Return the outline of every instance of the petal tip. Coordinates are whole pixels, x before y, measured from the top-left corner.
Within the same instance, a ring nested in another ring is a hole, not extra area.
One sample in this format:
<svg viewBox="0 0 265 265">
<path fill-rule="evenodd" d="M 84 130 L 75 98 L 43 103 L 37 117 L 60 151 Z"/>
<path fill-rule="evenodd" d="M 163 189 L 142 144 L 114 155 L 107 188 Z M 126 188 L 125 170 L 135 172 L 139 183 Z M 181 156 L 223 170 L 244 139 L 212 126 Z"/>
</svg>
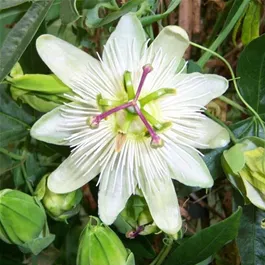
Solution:
<svg viewBox="0 0 265 265">
<path fill-rule="evenodd" d="M 210 148 L 214 149 L 217 148 L 221 148 L 227 146 L 230 141 L 230 137 L 228 131 L 224 128 L 222 128 L 222 129 L 209 143 Z"/>
<path fill-rule="evenodd" d="M 63 194 L 71 192 L 75 190 L 76 189 L 72 189 L 71 186 L 67 185 L 69 186 L 64 185 L 62 182 L 57 180 L 57 179 L 53 173 L 50 173 L 52 174 L 48 177 L 47 184 L 48 189 L 53 192 L 59 194 Z"/>
<path fill-rule="evenodd" d="M 169 33 L 176 35 L 181 38 L 186 42 L 187 42 L 188 45 L 189 41 L 189 37 L 186 31 L 182 28 L 178 26 L 173 25 L 169 26 L 168 26 L 163 29 Z"/>
<path fill-rule="evenodd" d="M 42 47 L 42 46 L 46 41 L 50 41 L 56 38 L 55 36 L 48 34 L 44 34 L 40 36 L 39 36 L 36 41 L 36 47 L 38 48 Z"/>
</svg>

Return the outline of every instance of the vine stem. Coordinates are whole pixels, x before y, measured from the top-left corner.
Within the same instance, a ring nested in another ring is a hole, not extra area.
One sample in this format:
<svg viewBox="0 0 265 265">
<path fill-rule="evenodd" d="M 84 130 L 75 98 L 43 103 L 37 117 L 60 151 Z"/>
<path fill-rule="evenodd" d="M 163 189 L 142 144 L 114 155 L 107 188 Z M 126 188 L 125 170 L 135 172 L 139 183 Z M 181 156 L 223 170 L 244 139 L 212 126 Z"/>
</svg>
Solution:
<svg viewBox="0 0 265 265">
<path fill-rule="evenodd" d="M 173 244 L 173 240 L 170 240 L 167 245 L 166 243 L 158 255 L 152 262 L 152 263 L 149 264 L 151 265 L 161 265 L 164 261 L 166 257 L 167 257 L 169 253 L 172 248 Z"/>
<path fill-rule="evenodd" d="M 0 148 L 0 153 L 2 153 L 6 155 L 15 160 L 23 160 L 24 158 L 24 157 L 8 151 L 9 150 L 3 149 L 5 148 Z"/>
<path fill-rule="evenodd" d="M 230 105 L 235 108 L 244 113 L 247 114 L 247 113 L 246 109 L 237 103 L 228 98 L 224 96 L 220 96 L 219 99 L 224 102 L 228 104 L 229 105 Z"/>
<path fill-rule="evenodd" d="M 34 196 L 34 191 L 28 179 L 28 177 L 24 163 L 21 165 L 22 173 L 22 174 L 26 183 L 27 186 L 32 196 L 33 194 Z"/>
<path fill-rule="evenodd" d="M 245 100 L 241 94 L 237 85 L 236 79 L 235 75 L 231 66 L 227 60 L 217 53 L 211 50 L 200 45 L 190 41 L 190 44 L 193 46 L 211 53 L 215 56 L 222 60 L 225 63 L 229 70 L 231 74 L 232 79 L 234 84 L 235 89 L 240 99 L 245 105 L 252 113 L 257 119 L 259 121 L 265 135 L 265 126 L 263 121 L 259 115 Z"/>
</svg>

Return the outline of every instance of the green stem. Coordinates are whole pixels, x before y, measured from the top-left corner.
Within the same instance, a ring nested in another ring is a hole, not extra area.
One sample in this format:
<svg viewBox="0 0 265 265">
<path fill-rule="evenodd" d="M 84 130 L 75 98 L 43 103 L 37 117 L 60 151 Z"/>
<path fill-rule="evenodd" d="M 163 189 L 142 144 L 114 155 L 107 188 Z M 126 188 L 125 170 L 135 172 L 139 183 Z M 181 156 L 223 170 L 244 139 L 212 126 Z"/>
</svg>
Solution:
<svg viewBox="0 0 265 265">
<path fill-rule="evenodd" d="M 164 245 L 164 246 L 158 255 L 152 262 L 150 265 L 161 265 L 164 261 L 168 255 L 170 251 L 172 248 L 173 244 L 173 240 L 169 240 L 171 241 L 169 243 Z"/>
<path fill-rule="evenodd" d="M 2 148 L 0 148 L 0 153 L 2 153 L 6 155 L 15 160 L 23 160 L 24 158 L 24 157 L 8 151 L 6 149 Z"/>
<path fill-rule="evenodd" d="M 239 141 L 238 140 L 235 136 L 234 134 L 229 127 L 220 120 L 213 115 L 208 111 L 204 111 L 205 114 L 209 117 L 215 121 L 227 130 L 233 143 L 235 144 Z"/>
<path fill-rule="evenodd" d="M 235 75 L 231 66 L 227 60 L 217 53 L 213 51 L 198 44 L 194 43 L 190 41 L 190 44 L 196 47 L 206 51 L 214 55 L 220 59 L 225 63 L 229 70 L 231 74 L 232 79 L 234 84 L 235 89 L 239 98 L 257 119 L 259 122 L 265 134 L 265 126 L 263 121 L 259 115 L 245 100 L 241 94 L 237 85 L 236 79 Z"/>
<path fill-rule="evenodd" d="M 224 96 L 220 96 L 219 99 L 224 102 L 228 104 L 229 105 L 230 105 L 235 108 L 246 114 L 248 114 L 245 108 L 243 107 L 239 104 L 228 98 Z"/>
<path fill-rule="evenodd" d="M 209 50 L 214 51 L 217 49 L 226 38 L 233 28 L 243 13 L 250 0 L 243 0 L 240 6 L 234 16 L 230 21 L 225 28 L 219 35 L 209 48 L 206 53 L 203 54 L 201 58 L 197 62 L 199 66 L 203 67 L 207 61 L 208 61 L 212 54 Z"/>
<path fill-rule="evenodd" d="M 34 191 L 28 179 L 28 177 L 24 163 L 21 165 L 21 166 L 24 179 L 29 190 L 32 196 L 33 194 L 34 196 Z"/>
</svg>

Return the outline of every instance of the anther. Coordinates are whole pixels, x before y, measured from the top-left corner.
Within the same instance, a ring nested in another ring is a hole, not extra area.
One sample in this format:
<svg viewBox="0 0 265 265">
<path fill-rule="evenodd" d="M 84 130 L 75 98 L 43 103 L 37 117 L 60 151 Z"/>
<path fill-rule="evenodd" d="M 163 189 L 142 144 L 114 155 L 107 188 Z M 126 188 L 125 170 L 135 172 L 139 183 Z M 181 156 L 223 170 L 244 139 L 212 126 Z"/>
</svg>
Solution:
<svg viewBox="0 0 265 265">
<path fill-rule="evenodd" d="M 156 136 L 152 138 L 150 145 L 151 147 L 155 149 L 161 147 L 163 147 L 164 143 L 164 142 L 157 134 Z"/>
<path fill-rule="evenodd" d="M 91 129 L 97 129 L 99 126 L 99 122 L 97 120 L 97 116 L 92 116 L 94 117 L 89 117 L 87 120 L 87 124 L 89 125 Z"/>
</svg>

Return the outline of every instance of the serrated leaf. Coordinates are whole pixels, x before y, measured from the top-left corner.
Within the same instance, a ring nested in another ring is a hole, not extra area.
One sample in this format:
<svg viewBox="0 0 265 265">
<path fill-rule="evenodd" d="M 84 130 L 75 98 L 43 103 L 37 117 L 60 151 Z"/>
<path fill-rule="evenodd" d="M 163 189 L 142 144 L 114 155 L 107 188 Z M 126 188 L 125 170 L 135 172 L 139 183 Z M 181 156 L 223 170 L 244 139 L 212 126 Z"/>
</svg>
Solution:
<svg viewBox="0 0 265 265">
<path fill-rule="evenodd" d="M 193 236 L 186 240 L 171 253 L 166 261 L 163 265 L 193 265 L 204 260 L 210 256 L 215 253 L 220 249 L 227 243 L 232 240 L 237 236 L 242 210 L 240 207 L 234 214 L 219 223 L 214 225 L 199 232 Z"/>
<path fill-rule="evenodd" d="M 52 4 L 54 0 L 48 0 L 46 1 L 42 1 L 34 2 L 26 13 L 18 23 L 14 27 L 9 33 L 4 42 L 2 47 L 0 51 L 0 59 L 1 63 L 0 68 L 0 83 L 4 79 L 6 75 L 10 72 L 12 68 L 19 59 L 34 36 L 44 18 Z"/>
<path fill-rule="evenodd" d="M 239 58 L 237 66 L 237 76 L 241 78 L 238 81 L 239 88 L 242 95 L 247 102 L 260 114 L 265 113 L 265 51 L 265 34 L 254 40 L 244 49 Z"/>
</svg>

